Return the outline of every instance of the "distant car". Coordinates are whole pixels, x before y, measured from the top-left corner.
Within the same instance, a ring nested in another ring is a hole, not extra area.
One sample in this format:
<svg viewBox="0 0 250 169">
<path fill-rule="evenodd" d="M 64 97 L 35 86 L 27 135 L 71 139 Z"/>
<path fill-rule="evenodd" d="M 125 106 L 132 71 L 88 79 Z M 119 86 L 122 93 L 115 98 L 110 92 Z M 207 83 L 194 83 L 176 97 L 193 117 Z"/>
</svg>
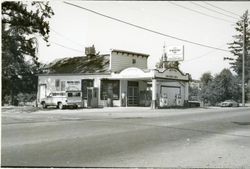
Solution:
<svg viewBox="0 0 250 169">
<path fill-rule="evenodd" d="M 69 91 L 65 92 L 64 91 L 60 92 L 54 92 L 50 93 L 47 97 L 42 99 L 41 102 L 40 102 L 43 108 L 47 108 L 49 106 L 57 106 L 57 108 L 62 109 L 65 107 L 75 107 L 73 108 L 81 107 L 82 103 L 82 96 L 81 91 Z"/>
<path fill-rule="evenodd" d="M 223 107 L 239 107 L 239 103 L 235 102 L 237 101 L 231 100 L 227 100 L 225 101 L 220 103 L 220 106 Z"/>
<path fill-rule="evenodd" d="M 200 107 L 200 105 L 201 105 L 199 101 L 188 101 L 188 106 L 191 107 Z"/>
</svg>

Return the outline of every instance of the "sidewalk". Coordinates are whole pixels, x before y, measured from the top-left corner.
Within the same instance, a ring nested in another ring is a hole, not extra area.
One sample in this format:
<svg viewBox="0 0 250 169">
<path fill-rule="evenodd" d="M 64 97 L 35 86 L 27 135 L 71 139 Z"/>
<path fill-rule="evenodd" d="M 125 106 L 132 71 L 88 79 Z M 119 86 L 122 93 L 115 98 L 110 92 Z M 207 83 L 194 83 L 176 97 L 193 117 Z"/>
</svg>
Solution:
<svg viewBox="0 0 250 169">
<path fill-rule="evenodd" d="M 60 114 L 64 115 L 68 114 L 69 115 L 78 115 L 76 114 L 92 115 L 96 114 L 97 115 L 125 115 L 138 116 L 151 115 L 149 114 L 157 115 L 166 114 L 170 115 L 183 114 L 189 114 L 207 112 L 229 111 L 237 109 L 239 110 L 246 109 L 250 109 L 250 105 L 249 107 L 215 107 L 193 108 L 175 108 L 155 109 L 151 109 L 151 107 L 115 107 L 93 108 L 85 108 L 71 109 L 67 109 L 59 110 L 61 109 L 51 108 L 45 109 L 29 106 L 18 106 L 20 107 L 14 106 L 5 106 L 7 107 L 2 107 L 1 110 L 2 114 L 7 114 L 11 113 L 15 114 L 19 113 L 32 114 L 49 114 L 60 115 Z"/>
<path fill-rule="evenodd" d="M 47 122 L 64 121 L 90 120 L 97 121 L 101 120 L 102 121 L 108 119 L 129 119 L 150 118 L 179 117 L 183 116 L 188 117 L 189 115 L 194 117 L 200 114 L 213 113 L 219 114 L 220 113 L 226 113 L 232 111 L 234 111 L 236 115 L 238 111 L 242 110 L 250 112 L 250 107 L 228 108 L 213 107 L 211 108 L 199 108 L 177 109 L 152 109 L 149 107 L 110 107 L 106 108 L 84 109 L 64 109 L 62 110 L 53 108 L 49 109 L 44 109 L 33 107 L 10 107 L 6 108 L 2 108 L 2 114 L 1 116 L 2 120 L 2 124 L 14 124 L 34 122 Z M 32 109 L 35 109 L 35 111 L 31 112 Z"/>
</svg>

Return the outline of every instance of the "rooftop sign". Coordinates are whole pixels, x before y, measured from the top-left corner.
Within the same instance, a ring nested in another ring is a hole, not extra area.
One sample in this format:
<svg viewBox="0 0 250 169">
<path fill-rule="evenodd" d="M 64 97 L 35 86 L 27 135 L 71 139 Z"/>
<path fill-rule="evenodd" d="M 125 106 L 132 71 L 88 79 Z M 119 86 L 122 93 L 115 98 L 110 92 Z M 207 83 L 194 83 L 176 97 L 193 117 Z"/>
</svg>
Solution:
<svg viewBox="0 0 250 169">
<path fill-rule="evenodd" d="M 167 46 L 166 50 L 167 56 L 167 61 L 183 61 L 184 59 L 184 46 L 182 45 L 176 45 L 174 46 Z"/>
</svg>

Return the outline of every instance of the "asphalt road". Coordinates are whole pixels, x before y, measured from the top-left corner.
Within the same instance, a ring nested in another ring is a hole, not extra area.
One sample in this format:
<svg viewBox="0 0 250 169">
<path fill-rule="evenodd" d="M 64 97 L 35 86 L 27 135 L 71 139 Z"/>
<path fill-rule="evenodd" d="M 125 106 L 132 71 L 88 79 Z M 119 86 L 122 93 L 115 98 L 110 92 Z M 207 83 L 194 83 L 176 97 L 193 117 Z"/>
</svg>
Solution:
<svg viewBox="0 0 250 169">
<path fill-rule="evenodd" d="M 233 168 L 237 167 L 246 168 L 250 168 L 250 107 L 246 108 L 222 108 L 200 109 L 183 109 L 151 110 L 148 108 L 129 108 L 127 109 L 115 108 L 95 110 L 90 109 L 80 110 L 59 110 L 51 109 L 46 111 L 26 112 L 24 110 L 20 112 L 15 111 L 2 113 L 2 138 L 1 161 L 1 166 L 38 167 L 195 167 L 193 168 L 202 167 L 228 167 Z"/>
</svg>

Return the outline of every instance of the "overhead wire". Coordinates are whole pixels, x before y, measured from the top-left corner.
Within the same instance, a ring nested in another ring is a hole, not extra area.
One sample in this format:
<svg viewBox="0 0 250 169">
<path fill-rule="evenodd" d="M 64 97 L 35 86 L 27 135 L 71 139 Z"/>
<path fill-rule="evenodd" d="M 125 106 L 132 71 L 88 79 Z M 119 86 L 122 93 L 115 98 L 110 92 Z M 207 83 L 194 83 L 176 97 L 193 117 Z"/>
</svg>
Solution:
<svg viewBox="0 0 250 169">
<path fill-rule="evenodd" d="M 185 63 L 188 62 L 199 59 L 210 54 L 215 52 L 215 50 L 212 50 L 208 51 L 208 52 L 194 58 L 190 59 L 184 61 Z M 218 46 L 221 47 L 225 46 L 225 44 L 224 44 L 222 45 Z"/>
<path fill-rule="evenodd" d="M 210 11 L 223 15 L 227 17 L 229 17 L 234 19 L 238 19 L 238 18 L 225 14 L 213 9 L 208 8 L 204 6 L 194 2 L 190 1 L 190 3 L 203 8 Z"/>
<path fill-rule="evenodd" d="M 196 42 L 195 42 L 188 40 L 180 38 L 170 35 L 166 34 L 146 28 L 142 26 L 137 25 L 132 23 L 127 22 L 117 18 L 109 16 L 93 10 L 71 3 L 67 2 L 68 1 L 63 1 L 64 3 L 69 5 L 72 6 L 85 10 L 92 13 L 96 14 L 100 16 L 105 17 L 118 22 L 135 27 L 149 32 L 153 33 L 170 38 L 178 40 L 184 42 L 200 46 L 213 49 L 222 51 L 229 52 L 228 50 L 223 49 L 207 45 Z"/>
<path fill-rule="evenodd" d="M 80 50 L 69 47 L 66 46 L 56 42 L 50 41 L 52 43 L 56 45 L 67 49 L 70 50 L 78 52 L 84 54 L 84 51 L 80 51 Z"/>
<path fill-rule="evenodd" d="M 62 34 L 55 30 L 51 28 L 50 28 L 53 32 L 67 40 L 75 44 L 77 44 L 77 45 L 82 47 L 84 45 L 79 44 L 79 43 L 74 41 Z"/>
<path fill-rule="evenodd" d="M 239 17 L 241 16 L 232 12 L 219 7 L 204 1 L 201 1 L 204 3 L 208 5 L 221 10 L 225 12 L 227 12 L 234 15 L 238 17 Z"/>
<path fill-rule="evenodd" d="M 235 23 L 234 22 L 218 17 L 214 17 L 216 16 L 209 15 L 205 13 L 192 9 L 186 7 L 175 3 L 170 1 L 167 1 L 171 4 L 182 8 L 195 12 L 196 13 L 198 13 L 205 16 L 213 18 L 219 20 L 227 22 L 233 24 L 231 23 Z"/>
</svg>

